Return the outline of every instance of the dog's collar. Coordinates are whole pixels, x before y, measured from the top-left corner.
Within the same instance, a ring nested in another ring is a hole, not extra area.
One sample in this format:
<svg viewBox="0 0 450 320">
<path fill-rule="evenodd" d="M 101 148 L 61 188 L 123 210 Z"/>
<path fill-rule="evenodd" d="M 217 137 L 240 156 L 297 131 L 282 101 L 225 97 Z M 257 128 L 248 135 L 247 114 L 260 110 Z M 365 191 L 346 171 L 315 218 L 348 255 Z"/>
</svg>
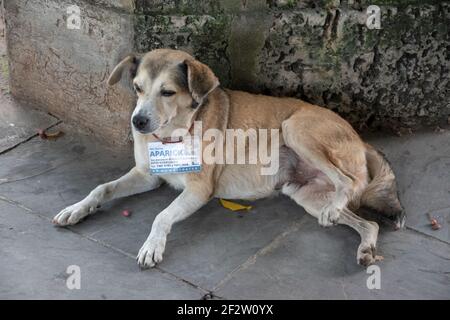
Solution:
<svg viewBox="0 0 450 320">
<path fill-rule="evenodd" d="M 183 142 L 183 137 L 179 137 L 176 139 L 175 140 L 170 137 L 165 137 L 161 138 L 157 135 L 154 133 L 151 135 L 164 144 L 177 143 Z M 192 135 L 192 130 L 194 126 L 194 125 L 195 120 L 191 125 L 188 131 L 188 133 Z"/>
</svg>

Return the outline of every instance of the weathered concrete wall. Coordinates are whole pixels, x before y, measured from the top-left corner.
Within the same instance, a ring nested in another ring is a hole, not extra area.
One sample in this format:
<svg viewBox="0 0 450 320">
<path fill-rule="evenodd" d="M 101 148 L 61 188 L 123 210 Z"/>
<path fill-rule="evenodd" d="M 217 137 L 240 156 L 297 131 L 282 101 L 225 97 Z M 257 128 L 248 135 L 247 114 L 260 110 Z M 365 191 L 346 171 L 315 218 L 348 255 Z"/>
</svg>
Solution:
<svg viewBox="0 0 450 320">
<path fill-rule="evenodd" d="M 334 109 L 353 123 L 357 128 L 416 127 L 423 125 L 438 125 L 446 122 L 450 113 L 450 2 L 427 0 L 375 0 L 371 1 L 301 0 L 94 0 L 63 1 L 49 0 L 34 3 L 23 0 L 6 0 L 9 50 L 11 60 L 12 92 L 18 97 L 32 101 L 61 117 L 74 121 L 100 135 L 109 134 L 115 142 L 122 143 L 134 97 L 126 85 L 107 88 L 104 81 L 108 73 L 122 56 L 133 50 L 142 52 L 156 48 L 169 47 L 186 50 L 211 66 L 225 86 L 268 94 L 293 96 Z M 67 30 L 65 24 L 65 8 L 71 4 L 78 4 L 82 9 L 82 30 Z M 371 4 L 378 4 L 382 9 L 381 30 L 369 30 L 366 26 L 365 8 Z"/>
<path fill-rule="evenodd" d="M 294 96 L 335 110 L 361 129 L 367 127 L 416 127 L 424 124 L 435 125 L 446 121 L 450 112 L 450 7 L 448 2 L 436 1 L 375 0 L 371 1 L 255 0 L 218 1 L 214 0 L 174 1 L 137 0 L 136 47 L 141 51 L 162 47 L 173 47 L 189 51 L 213 67 L 223 83 L 229 87 L 276 95 Z M 377 4 L 382 8 L 381 30 L 370 30 L 365 25 L 367 17 L 365 9 L 371 4 Z"/>
<path fill-rule="evenodd" d="M 10 81 L 11 93 L 20 100 L 26 100 L 71 123 L 79 126 L 81 130 L 102 136 L 114 143 L 125 144 L 128 138 L 126 134 L 134 98 L 130 89 L 125 86 L 107 87 L 106 80 L 109 73 L 124 53 L 133 51 L 133 2 L 126 0 L 104 1 L 45 0 L 39 1 L 5 0 L 8 53 L 10 59 Z M 72 30 L 67 28 L 67 7 L 74 4 L 81 8 L 81 30 Z"/>
</svg>

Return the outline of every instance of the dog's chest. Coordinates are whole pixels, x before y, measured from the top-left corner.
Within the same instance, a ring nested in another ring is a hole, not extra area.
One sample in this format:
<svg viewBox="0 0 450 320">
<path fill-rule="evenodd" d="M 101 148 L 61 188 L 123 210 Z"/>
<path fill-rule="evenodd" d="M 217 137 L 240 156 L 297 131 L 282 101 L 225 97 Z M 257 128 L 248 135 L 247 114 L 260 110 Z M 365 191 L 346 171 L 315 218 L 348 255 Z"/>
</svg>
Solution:
<svg viewBox="0 0 450 320">
<path fill-rule="evenodd" d="M 133 130 L 134 144 L 134 151 L 136 166 L 140 168 L 144 171 L 150 171 L 148 143 L 154 141 L 154 139 L 138 134 Z M 174 188 L 180 190 L 184 189 L 186 185 L 187 181 L 187 174 L 166 174 L 159 177 L 165 181 Z"/>
<path fill-rule="evenodd" d="M 185 188 L 187 179 L 186 178 L 186 174 L 169 174 L 165 175 L 162 175 L 161 178 L 174 188 L 178 190 L 182 190 Z"/>
</svg>

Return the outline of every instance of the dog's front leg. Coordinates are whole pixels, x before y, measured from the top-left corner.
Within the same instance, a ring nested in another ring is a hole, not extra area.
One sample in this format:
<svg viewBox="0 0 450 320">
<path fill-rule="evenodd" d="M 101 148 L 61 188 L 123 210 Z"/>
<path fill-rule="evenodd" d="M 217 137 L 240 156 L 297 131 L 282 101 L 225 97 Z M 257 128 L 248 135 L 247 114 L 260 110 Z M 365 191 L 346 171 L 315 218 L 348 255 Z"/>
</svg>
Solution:
<svg viewBox="0 0 450 320">
<path fill-rule="evenodd" d="M 54 217 L 53 222 L 55 225 L 62 226 L 71 225 L 75 224 L 88 215 L 94 213 L 101 204 L 111 200 L 136 194 L 152 190 L 160 186 L 161 182 L 160 178 L 156 176 L 152 176 L 135 167 L 119 179 L 100 185 L 93 190 L 88 196 L 81 201 L 64 209 Z"/>
<path fill-rule="evenodd" d="M 183 220 L 195 212 L 208 202 L 210 196 L 210 192 L 206 192 L 205 188 L 199 188 L 187 187 L 168 207 L 156 216 L 150 234 L 144 244 L 141 248 L 136 258 L 139 265 L 142 268 L 154 267 L 158 263 L 162 261 L 163 253 L 165 249 L 166 239 L 174 223 Z"/>
</svg>

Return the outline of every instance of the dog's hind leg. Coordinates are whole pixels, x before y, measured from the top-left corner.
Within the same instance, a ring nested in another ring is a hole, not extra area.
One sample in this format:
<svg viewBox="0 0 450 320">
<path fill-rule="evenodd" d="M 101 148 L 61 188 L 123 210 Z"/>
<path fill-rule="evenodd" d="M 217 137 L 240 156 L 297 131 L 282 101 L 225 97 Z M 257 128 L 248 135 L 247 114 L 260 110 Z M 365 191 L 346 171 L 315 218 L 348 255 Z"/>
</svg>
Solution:
<svg viewBox="0 0 450 320">
<path fill-rule="evenodd" d="M 376 222 L 366 220 L 357 215 L 347 208 L 344 208 L 339 217 L 338 223 L 346 225 L 354 229 L 359 233 L 361 238 L 361 242 L 358 248 L 357 255 L 357 263 L 363 266 L 367 266 L 372 264 L 377 261 L 376 250 L 376 244 L 378 235 L 379 227 Z"/>
<path fill-rule="evenodd" d="M 320 123 L 321 119 L 317 119 L 315 117 L 309 117 L 299 113 L 292 116 L 282 123 L 283 138 L 287 146 L 293 150 L 302 160 L 310 166 L 318 170 L 327 177 L 332 184 L 334 191 L 330 193 L 331 200 L 325 203 L 326 206 L 320 210 L 319 223 L 324 226 L 329 226 L 335 224 L 342 209 L 347 206 L 350 202 L 358 198 L 358 193 L 362 192 L 364 183 L 363 179 L 359 175 L 364 176 L 364 171 L 361 175 L 358 171 L 361 166 L 366 171 L 364 149 L 358 150 L 358 137 L 353 137 L 352 132 L 347 132 L 348 129 L 341 127 L 330 129 L 335 124 L 331 121 L 327 128 L 323 128 L 319 129 L 311 127 L 311 123 Z M 349 162 L 352 168 L 350 171 L 346 165 L 344 167 L 343 162 Z M 340 134 L 340 139 L 333 142 L 329 140 L 333 139 Z M 335 154 L 341 155 L 345 161 Z M 354 170 L 358 175 L 353 174 Z"/>
<path fill-rule="evenodd" d="M 310 214 L 318 219 L 322 216 L 322 212 L 327 208 L 334 207 L 329 205 L 334 199 L 333 188 L 320 179 L 316 179 L 303 186 L 299 186 L 292 183 L 283 185 L 282 192 L 292 198 L 295 202 L 301 206 Z M 358 232 L 361 238 L 361 242 L 357 251 L 357 263 L 364 266 L 368 266 L 376 261 L 376 245 L 379 226 L 374 222 L 368 221 L 358 216 L 346 207 L 340 209 L 334 208 L 334 210 L 339 210 L 338 218 L 335 223 L 346 225 L 352 228 Z"/>
<path fill-rule="evenodd" d="M 133 169 L 119 179 L 97 186 L 86 198 L 79 202 L 64 209 L 54 217 L 53 222 L 55 225 L 62 226 L 71 225 L 75 224 L 88 215 L 93 213 L 104 203 L 111 200 L 136 194 L 152 190 L 160 186 L 161 182 L 159 178 L 140 171 L 135 166 Z"/>
</svg>

